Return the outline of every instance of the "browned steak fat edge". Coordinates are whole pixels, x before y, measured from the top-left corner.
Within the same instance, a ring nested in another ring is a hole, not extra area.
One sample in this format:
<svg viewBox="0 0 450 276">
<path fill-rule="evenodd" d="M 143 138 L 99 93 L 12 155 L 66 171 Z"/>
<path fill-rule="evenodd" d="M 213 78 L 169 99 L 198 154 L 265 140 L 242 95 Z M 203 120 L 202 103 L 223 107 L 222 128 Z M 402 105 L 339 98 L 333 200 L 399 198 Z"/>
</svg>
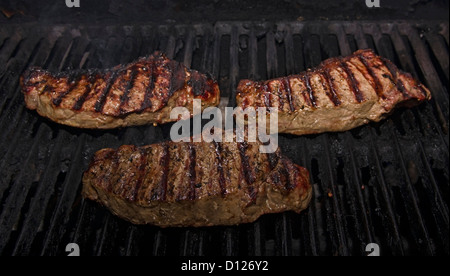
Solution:
<svg viewBox="0 0 450 276">
<path fill-rule="evenodd" d="M 431 98 L 431 92 L 408 73 L 402 72 L 390 61 L 378 56 L 371 49 L 359 50 L 347 57 L 330 58 L 322 62 L 318 67 L 299 74 L 265 81 L 242 80 L 239 84 L 237 90 L 237 105 L 244 109 L 248 107 L 271 107 L 278 108 L 278 131 L 282 133 L 289 133 L 298 135 L 319 133 L 330 131 L 345 131 L 362 125 L 372 121 L 380 121 L 393 111 L 396 107 L 403 106 L 411 107 Z M 275 97 L 279 97 L 279 101 L 272 101 Z M 273 91 L 273 87 L 279 88 Z"/>
<path fill-rule="evenodd" d="M 104 149 L 96 153 L 88 169 L 83 176 L 83 196 L 101 203 L 118 216 L 135 224 L 150 224 L 164 227 L 230 225 L 252 222 L 263 214 L 290 211 L 300 212 L 308 206 L 311 196 L 311 189 L 308 172 L 277 152 L 272 154 L 260 154 L 259 149 L 260 143 L 201 143 L 167 142 L 143 147 L 122 146 L 118 149 Z"/>
<path fill-rule="evenodd" d="M 41 115 L 59 123 L 82 128 L 100 128 L 104 129 L 154 123 L 164 123 L 178 120 L 170 118 L 170 111 L 176 107 L 186 107 L 194 115 L 192 105 L 194 99 L 202 99 L 202 110 L 208 107 L 219 105 L 220 93 L 217 82 L 211 78 L 194 70 L 190 70 L 180 63 L 169 59 L 161 53 L 157 52 L 147 57 L 141 58 L 132 63 L 117 66 L 103 71 L 99 70 L 70 71 L 54 74 L 37 67 L 28 68 L 21 78 L 21 84 L 27 108 L 35 110 Z"/>
</svg>

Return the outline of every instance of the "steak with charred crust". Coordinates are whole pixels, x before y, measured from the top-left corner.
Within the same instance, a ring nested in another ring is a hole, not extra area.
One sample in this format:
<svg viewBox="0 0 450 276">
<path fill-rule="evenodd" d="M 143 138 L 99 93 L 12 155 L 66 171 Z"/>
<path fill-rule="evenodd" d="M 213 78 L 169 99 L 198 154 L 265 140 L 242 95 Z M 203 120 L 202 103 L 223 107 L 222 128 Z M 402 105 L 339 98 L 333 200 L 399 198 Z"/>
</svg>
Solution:
<svg viewBox="0 0 450 276">
<path fill-rule="evenodd" d="M 107 207 L 114 214 L 135 224 L 151 224 L 163 227 L 229 225 L 252 222 L 263 214 L 281 212 L 290 210 L 299 212 L 306 208 L 311 198 L 311 190 L 308 171 L 292 162 L 277 151 L 271 154 L 260 154 L 259 149 L 260 143 L 224 143 L 166 142 L 142 147 L 130 146 L 122 146 L 118 149 L 104 149 L 97 152 L 83 178 L 83 196 L 96 201 Z"/>
<path fill-rule="evenodd" d="M 330 58 L 321 63 L 318 67 L 299 74 L 265 81 L 242 80 L 238 85 L 237 94 L 237 106 L 244 109 L 248 107 L 272 107 L 278 109 L 278 131 L 282 133 L 288 133 L 300 135 L 334 131 L 345 131 L 362 125 L 372 121 L 380 121 L 399 106 L 413 106 L 431 98 L 430 91 L 416 80 L 408 73 L 402 72 L 391 62 L 377 55 L 371 50 L 360 50 L 347 57 Z"/>
<path fill-rule="evenodd" d="M 177 119 L 170 119 L 170 111 L 175 107 L 186 107 L 193 116 L 193 99 L 202 99 L 202 108 L 219 105 L 220 93 L 217 82 L 211 78 L 194 70 L 190 70 L 180 63 L 169 59 L 163 53 L 157 52 L 150 56 L 138 59 L 135 63 L 119 66 L 106 70 L 71 71 L 54 74 L 37 67 L 29 68 L 21 77 L 22 92 L 24 93 L 26 105 L 29 109 L 36 110 L 41 115 L 61 124 L 83 128 L 96 128 L 105 129 L 154 123 L 164 123 L 173 121 Z"/>
</svg>

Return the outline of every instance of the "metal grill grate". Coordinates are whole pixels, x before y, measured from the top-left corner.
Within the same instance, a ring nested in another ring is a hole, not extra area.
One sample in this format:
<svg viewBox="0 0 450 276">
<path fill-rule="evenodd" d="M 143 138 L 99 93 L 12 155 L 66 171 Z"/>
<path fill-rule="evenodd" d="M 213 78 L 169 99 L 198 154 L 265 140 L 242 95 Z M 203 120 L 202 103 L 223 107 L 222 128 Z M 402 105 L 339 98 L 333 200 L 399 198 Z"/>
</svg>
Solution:
<svg viewBox="0 0 450 276">
<path fill-rule="evenodd" d="M 0 251 L 2 255 L 63 255 L 68 242 L 77 242 L 83 255 L 356 255 L 366 255 L 365 246 L 372 241 L 379 244 L 383 255 L 449 255 L 449 222 L 448 211 L 449 179 L 448 128 L 449 38 L 448 23 L 379 23 L 301 22 L 273 24 L 265 23 L 223 23 L 212 25 L 74 27 L 65 25 L 50 27 L 19 25 L 0 29 L 0 130 Z M 171 125 L 138 127 L 108 131 L 84 131 L 55 124 L 25 109 L 18 83 L 20 74 L 27 66 L 38 65 L 56 71 L 68 68 L 104 68 L 131 61 L 140 56 L 159 50 L 192 68 L 211 73 L 219 80 L 224 104 L 235 106 L 235 88 L 240 78 L 266 79 L 302 71 L 329 57 L 349 54 L 356 49 L 369 47 L 391 60 L 402 69 L 411 73 L 430 88 L 434 99 L 416 108 L 399 110 L 387 120 L 345 132 L 299 137 L 281 134 L 280 145 L 285 154 L 310 171 L 314 194 L 310 207 L 300 215 L 289 213 L 264 216 L 255 223 L 229 227 L 159 229 L 151 226 L 134 226 L 115 217 L 99 205 L 81 198 L 81 177 L 95 151 L 105 147 L 117 147 L 123 144 L 143 145 L 167 139 Z"/>
</svg>

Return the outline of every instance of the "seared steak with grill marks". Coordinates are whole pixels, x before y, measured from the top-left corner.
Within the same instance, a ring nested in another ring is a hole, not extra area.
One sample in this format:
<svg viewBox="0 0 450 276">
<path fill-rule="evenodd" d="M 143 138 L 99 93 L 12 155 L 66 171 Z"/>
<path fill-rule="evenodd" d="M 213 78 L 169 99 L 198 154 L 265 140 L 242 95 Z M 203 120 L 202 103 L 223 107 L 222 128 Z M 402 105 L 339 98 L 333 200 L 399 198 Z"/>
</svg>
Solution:
<svg viewBox="0 0 450 276">
<path fill-rule="evenodd" d="M 345 131 L 367 123 L 371 121 L 380 121 L 397 106 L 413 106 L 431 98 L 430 91 L 416 80 L 409 74 L 401 71 L 389 61 L 376 55 L 372 50 L 360 50 L 347 57 L 331 58 L 323 62 L 316 68 L 299 74 L 266 81 L 259 81 L 243 80 L 238 84 L 237 105 L 244 109 L 249 106 L 256 107 L 274 107 L 278 109 L 278 132 L 301 135 L 319 133 L 329 131 Z"/>
<path fill-rule="evenodd" d="M 161 53 L 157 52 L 152 55 L 127 65 L 121 65 L 108 70 L 94 70 L 66 72 L 54 74 L 36 67 L 28 69 L 21 78 L 22 90 L 25 96 L 26 105 L 29 109 L 36 110 L 39 114 L 59 123 L 82 128 L 100 128 L 104 129 L 153 123 L 166 123 L 174 120 L 170 118 L 170 112 L 174 107 L 181 106 L 187 107 L 193 114 L 192 99 L 202 99 L 202 109 L 218 105 L 220 96 L 219 88 L 217 82 L 194 70 L 188 69 L 180 63 L 169 59 Z"/>
<path fill-rule="evenodd" d="M 291 210 L 299 212 L 306 208 L 311 198 L 311 189 L 308 171 L 281 155 L 279 151 L 272 154 L 260 154 L 259 149 L 260 143 L 213 143 L 166 142 L 142 147 L 124 145 L 117 149 L 104 149 L 97 152 L 83 178 L 83 196 L 101 203 L 118 216 L 135 224 L 151 224 L 163 227 L 182 226 L 193 226 L 232 225 L 254 221 L 262 214 Z"/>
</svg>

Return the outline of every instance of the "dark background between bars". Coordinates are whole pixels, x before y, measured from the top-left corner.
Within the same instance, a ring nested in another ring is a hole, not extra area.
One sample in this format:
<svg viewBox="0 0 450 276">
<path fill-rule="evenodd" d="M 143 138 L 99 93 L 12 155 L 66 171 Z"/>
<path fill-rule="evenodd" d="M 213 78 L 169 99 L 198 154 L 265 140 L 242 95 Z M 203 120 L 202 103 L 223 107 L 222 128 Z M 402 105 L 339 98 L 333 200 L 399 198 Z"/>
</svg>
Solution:
<svg viewBox="0 0 450 276">
<path fill-rule="evenodd" d="M 374 10 L 361 15 L 360 9 L 367 9 L 356 1 L 338 7 L 347 14 L 328 11 L 324 6 L 306 5 L 306 1 L 256 2 L 223 1 L 197 6 L 174 1 L 133 2 L 118 9 L 117 1 L 111 1 L 106 9 L 98 9 L 107 2 L 100 1 L 89 9 L 85 6 L 78 11 L 44 0 L 38 7 L 20 2 L 0 5 L 12 17 L 0 16 L 0 88 L 0 254 L 5 255 L 66 255 L 65 246 L 71 242 L 79 243 L 82 255 L 223 255 L 227 256 L 278 255 L 366 255 L 365 246 L 371 242 L 379 243 L 382 255 L 449 255 L 448 198 L 449 194 L 448 147 L 448 92 L 449 74 L 447 1 L 405 1 L 405 8 L 382 8 L 389 13 L 377 16 Z M 192 68 L 211 73 L 220 83 L 224 105 L 235 106 L 235 87 L 241 78 L 265 79 L 303 71 L 329 57 L 349 54 L 356 49 L 369 47 L 391 60 L 402 69 L 411 73 L 431 89 L 434 99 L 415 108 L 398 110 L 386 120 L 345 132 L 304 136 L 280 135 L 280 147 L 287 156 L 310 171 L 314 194 L 309 208 L 300 215 L 289 212 L 264 216 L 254 223 L 230 227 L 160 229 L 152 226 L 135 226 L 115 217 L 99 205 L 81 198 L 81 177 L 95 151 L 105 147 L 117 147 L 123 144 L 143 145 L 168 139 L 170 125 L 135 127 L 108 131 L 80 130 L 53 123 L 25 109 L 18 82 L 21 72 L 29 66 L 36 65 L 55 71 L 71 68 L 107 68 L 159 50 Z M 363 19 L 359 21 L 335 21 L 343 19 Z M 131 19 L 138 5 L 140 11 Z M 91 1 L 81 0 L 82 6 Z M 443 16 L 442 7 L 447 7 Z"/>
<path fill-rule="evenodd" d="M 12 1 L 0 0 L 0 7 L 4 16 L 0 16 L 0 22 L 27 22 L 54 23 L 125 23 L 149 22 L 161 24 L 184 23 L 213 23 L 217 21 L 232 20 L 243 21 L 256 20 L 260 21 L 331 20 L 390 20 L 407 19 L 448 20 L 449 1 L 445 0 L 380 0 L 381 8 L 367 8 L 365 0 L 323 0 L 319 1 L 303 0 L 196 0 L 189 1 L 179 0 L 80 0 L 80 8 L 67 8 L 64 0 L 24 0 Z"/>
</svg>

